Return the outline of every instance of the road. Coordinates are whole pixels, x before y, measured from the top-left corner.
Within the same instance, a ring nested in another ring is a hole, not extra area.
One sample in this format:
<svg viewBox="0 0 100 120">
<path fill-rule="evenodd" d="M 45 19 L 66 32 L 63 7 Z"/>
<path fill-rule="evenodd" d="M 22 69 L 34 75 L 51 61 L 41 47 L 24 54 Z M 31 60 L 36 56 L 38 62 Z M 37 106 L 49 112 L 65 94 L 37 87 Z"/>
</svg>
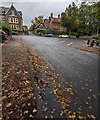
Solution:
<svg viewBox="0 0 100 120">
<path fill-rule="evenodd" d="M 31 46 L 34 50 L 35 49 L 40 52 L 43 58 L 50 66 L 52 68 L 60 74 L 61 74 L 59 81 L 63 88 L 69 87 L 73 88 L 74 92 L 75 92 L 74 97 L 73 99 L 78 100 L 80 100 L 81 104 L 82 110 L 81 110 L 84 115 L 91 114 L 98 116 L 98 100 L 97 96 L 98 92 L 98 55 L 91 53 L 83 51 L 82 51 L 69 47 L 69 44 L 86 44 L 85 41 L 86 40 L 80 40 L 65 38 L 52 38 L 37 36 L 32 35 L 28 36 L 21 36 L 23 40 L 27 41 Z M 70 106 L 69 110 L 74 111 L 76 111 L 77 107 L 76 108 L 74 101 Z"/>
</svg>

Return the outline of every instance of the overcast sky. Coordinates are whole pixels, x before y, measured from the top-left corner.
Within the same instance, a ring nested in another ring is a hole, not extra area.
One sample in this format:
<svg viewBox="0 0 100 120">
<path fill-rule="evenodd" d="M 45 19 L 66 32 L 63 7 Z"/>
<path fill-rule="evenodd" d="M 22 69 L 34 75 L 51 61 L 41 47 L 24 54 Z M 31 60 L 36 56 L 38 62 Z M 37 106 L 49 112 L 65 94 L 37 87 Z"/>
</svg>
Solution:
<svg viewBox="0 0 100 120">
<path fill-rule="evenodd" d="M 31 24 L 31 20 L 35 18 L 34 17 L 41 15 L 45 16 L 44 17 L 44 18 L 48 18 L 52 12 L 56 18 L 58 15 L 59 14 L 63 11 L 65 10 L 65 9 L 70 3 L 75 2 L 77 4 L 79 4 L 81 0 L 67 0 L 67 2 L 13 2 L 13 4 L 17 10 L 22 11 L 23 17 L 23 21 L 24 25 L 27 25 L 29 27 Z M 11 6 L 11 2 L 2 2 L 1 4 L 0 2 L 0 6 L 4 6 L 9 7 Z"/>
</svg>

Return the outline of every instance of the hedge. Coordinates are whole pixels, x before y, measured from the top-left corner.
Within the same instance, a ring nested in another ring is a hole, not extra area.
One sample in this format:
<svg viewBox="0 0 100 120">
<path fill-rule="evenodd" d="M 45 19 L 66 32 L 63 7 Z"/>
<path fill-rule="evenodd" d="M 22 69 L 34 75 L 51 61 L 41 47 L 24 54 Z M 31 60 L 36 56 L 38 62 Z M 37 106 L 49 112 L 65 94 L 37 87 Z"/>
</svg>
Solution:
<svg viewBox="0 0 100 120">
<path fill-rule="evenodd" d="M 56 31 L 52 30 L 43 30 L 39 29 L 38 28 L 37 33 L 48 34 L 50 34 L 48 33 L 57 35 L 64 34 L 68 34 L 68 32 L 64 31 L 60 31 L 54 30 Z"/>
<path fill-rule="evenodd" d="M 8 35 L 11 35 L 11 27 L 7 24 L 0 24 L 0 29 L 4 30 Z"/>
<path fill-rule="evenodd" d="M 100 40 L 100 34 L 96 34 L 98 35 L 92 35 L 91 38 L 94 39 Z"/>
</svg>

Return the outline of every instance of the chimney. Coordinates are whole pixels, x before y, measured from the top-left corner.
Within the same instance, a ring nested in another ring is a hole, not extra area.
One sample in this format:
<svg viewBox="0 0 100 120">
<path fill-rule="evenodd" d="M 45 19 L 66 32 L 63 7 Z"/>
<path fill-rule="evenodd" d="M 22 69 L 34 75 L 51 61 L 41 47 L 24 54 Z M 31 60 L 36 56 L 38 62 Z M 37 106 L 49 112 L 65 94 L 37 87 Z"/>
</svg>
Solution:
<svg viewBox="0 0 100 120">
<path fill-rule="evenodd" d="M 49 22 L 50 24 L 51 17 L 49 17 Z"/>
<path fill-rule="evenodd" d="M 51 18 L 53 18 L 53 13 L 51 13 Z"/>
<path fill-rule="evenodd" d="M 58 16 L 58 19 L 60 19 L 60 13 Z"/>
</svg>

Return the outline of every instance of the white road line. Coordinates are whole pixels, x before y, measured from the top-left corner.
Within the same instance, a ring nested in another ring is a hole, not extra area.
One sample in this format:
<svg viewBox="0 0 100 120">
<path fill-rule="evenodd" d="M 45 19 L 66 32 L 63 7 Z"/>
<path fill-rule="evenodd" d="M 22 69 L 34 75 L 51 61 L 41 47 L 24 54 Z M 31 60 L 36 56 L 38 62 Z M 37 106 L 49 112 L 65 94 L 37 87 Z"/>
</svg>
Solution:
<svg viewBox="0 0 100 120">
<path fill-rule="evenodd" d="M 72 42 L 66 45 L 70 46 L 72 44 L 74 43 Z"/>
<path fill-rule="evenodd" d="M 87 43 L 87 41 L 83 41 L 86 43 Z"/>
<path fill-rule="evenodd" d="M 59 42 L 62 43 L 66 41 L 64 41 Z"/>
</svg>

